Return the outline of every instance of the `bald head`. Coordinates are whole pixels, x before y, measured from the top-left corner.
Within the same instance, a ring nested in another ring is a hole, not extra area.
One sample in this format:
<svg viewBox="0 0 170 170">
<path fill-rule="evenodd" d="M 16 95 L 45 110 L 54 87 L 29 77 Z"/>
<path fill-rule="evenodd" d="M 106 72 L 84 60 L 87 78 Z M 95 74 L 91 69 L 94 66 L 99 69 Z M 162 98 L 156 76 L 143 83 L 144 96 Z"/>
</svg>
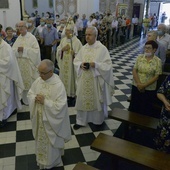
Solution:
<svg viewBox="0 0 170 170">
<path fill-rule="evenodd" d="M 45 59 L 41 61 L 39 65 L 40 67 L 41 65 L 44 69 L 49 70 L 54 70 L 54 65 L 52 61 L 48 59 Z"/>
<path fill-rule="evenodd" d="M 153 31 L 149 31 L 147 34 L 147 41 L 151 40 L 156 41 L 158 33 L 156 32 L 158 31 L 151 30 Z"/>
<path fill-rule="evenodd" d="M 40 76 L 44 81 L 50 78 L 51 76 L 52 78 L 54 67 L 54 65 L 52 61 L 47 59 L 43 60 L 42 60 L 39 65 L 38 68 L 38 69 Z"/>
<path fill-rule="evenodd" d="M 158 34 L 160 37 L 164 35 L 166 33 L 167 29 L 166 25 L 164 24 L 159 24 L 158 27 Z"/>
<path fill-rule="evenodd" d="M 98 32 L 97 28 L 93 26 L 91 26 L 86 29 L 90 30 L 91 30 L 91 31 L 96 37 L 97 39 Z"/>
<path fill-rule="evenodd" d="M 27 23 L 25 21 L 21 21 L 17 23 L 19 24 L 18 25 L 19 31 L 22 36 L 26 35 L 27 31 Z"/>
</svg>

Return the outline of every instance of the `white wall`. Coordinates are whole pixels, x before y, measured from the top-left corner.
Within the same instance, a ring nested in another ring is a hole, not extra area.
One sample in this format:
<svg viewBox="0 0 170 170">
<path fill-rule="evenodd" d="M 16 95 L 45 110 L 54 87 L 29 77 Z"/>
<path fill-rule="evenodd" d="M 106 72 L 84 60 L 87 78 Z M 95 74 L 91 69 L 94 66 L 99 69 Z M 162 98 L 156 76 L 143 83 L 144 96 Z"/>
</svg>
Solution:
<svg viewBox="0 0 170 170">
<path fill-rule="evenodd" d="M 80 19 L 82 15 L 82 14 L 86 14 L 86 18 L 88 19 L 91 14 L 96 12 L 99 11 L 99 0 L 77 0 L 77 13 L 81 14 L 80 15 Z"/>
<path fill-rule="evenodd" d="M 21 20 L 20 4 L 19 0 L 8 0 L 9 2 L 9 9 L 0 9 L 0 22 L 3 26 L 3 30 L 4 29 L 8 26 L 10 26 L 14 28 L 15 28 L 15 24 L 19 21 Z"/>
<path fill-rule="evenodd" d="M 30 16 L 32 14 L 30 13 L 35 13 L 36 9 L 38 12 L 38 13 L 40 16 L 41 18 L 42 12 L 46 13 L 47 11 L 53 13 L 54 12 L 53 8 L 49 8 L 49 4 L 48 0 L 38 0 L 38 8 L 33 8 L 32 0 L 25 0 L 25 9 Z"/>
</svg>

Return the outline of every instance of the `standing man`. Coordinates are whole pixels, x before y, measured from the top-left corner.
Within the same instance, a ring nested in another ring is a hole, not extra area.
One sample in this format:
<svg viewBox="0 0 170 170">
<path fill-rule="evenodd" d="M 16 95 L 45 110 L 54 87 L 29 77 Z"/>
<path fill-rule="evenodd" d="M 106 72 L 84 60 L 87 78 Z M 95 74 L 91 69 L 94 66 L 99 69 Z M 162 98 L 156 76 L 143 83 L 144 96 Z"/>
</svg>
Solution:
<svg viewBox="0 0 170 170">
<path fill-rule="evenodd" d="M 159 24 L 157 30 L 158 30 L 158 34 L 157 41 L 162 43 L 162 45 L 163 43 L 165 47 L 167 49 L 165 50 L 170 49 L 170 35 L 166 33 L 167 29 L 166 25 L 164 24 Z"/>
<path fill-rule="evenodd" d="M 162 63 L 163 66 L 166 60 L 166 47 L 162 43 L 157 41 L 157 35 L 158 35 L 157 31 L 151 30 L 153 31 L 149 31 L 147 34 L 147 41 L 153 40 L 154 41 L 158 44 L 158 47 L 155 53 L 156 56 L 161 59 Z"/>
<path fill-rule="evenodd" d="M 143 35 L 147 35 L 150 25 L 150 20 L 147 15 L 146 15 L 144 19 L 143 20 Z"/>
<path fill-rule="evenodd" d="M 87 44 L 83 46 L 79 52 L 74 60 L 74 64 L 77 75 L 77 92 L 76 90 L 77 97 L 75 109 L 77 110 L 76 123 L 73 128 L 76 130 L 83 126 L 86 126 L 87 122 L 91 122 L 96 125 L 101 125 L 106 117 L 108 116 L 107 106 L 112 103 L 112 96 L 114 84 L 111 59 L 108 51 L 106 47 L 96 40 L 98 32 L 95 26 L 91 26 L 86 29 L 86 38 Z"/>
<path fill-rule="evenodd" d="M 14 52 L 14 54 L 17 59 L 19 67 L 23 81 L 24 85 L 24 89 L 22 99 L 24 104 L 28 105 L 27 94 L 34 80 L 38 77 L 37 66 L 40 62 L 41 61 L 40 56 L 40 51 L 38 43 L 34 35 L 33 35 L 29 32 L 27 32 L 27 28 L 26 23 L 25 21 L 20 21 L 18 24 L 20 34 L 14 44 L 12 48 Z"/>
<path fill-rule="evenodd" d="M 30 110 L 30 116 L 32 123 L 33 135 L 35 139 L 36 149 L 36 158 L 38 166 L 42 169 L 49 169 L 58 166 L 61 162 L 61 156 L 64 151 L 64 143 L 71 139 L 71 132 L 69 118 L 67 102 L 67 98 L 64 86 L 57 74 L 53 74 L 54 66 L 53 62 L 47 59 L 44 60 L 39 64 L 38 69 L 40 77 L 36 79 L 28 93 L 29 104 Z"/>
<path fill-rule="evenodd" d="M 74 16 L 75 20 L 75 25 L 77 29 L 78 35 L 79 36 L 77 36 L 80 41 L 82 42 L 82 38 L 83 34 L 82 35 L 83 31 L 83 21 L 79 18 L 79 14 L 77 14 Z"/>
<path fill-rule="evenodd" d="M 21 109 L 21 105 L 20 101 L 22 96 L 22 92 L 24 88 L 20 72 L 16 58 L 13 55 L 12 50 L 10 45 L 8 44 L 3 40 L 1 34 L 0 37 L 0 95 L 0 127 L 2 127 L 6 124 L 7 120 L 8 117 L 14 112 L 16 108 Z M 1 33 L 1 29 L 0 27 L 0 31 Z"/>
<path fill-rule="evenodd" d="M 56 58 L 58 62 L 58 67 L 59 65 L 60 71 L 59 76 L 63 83 L 65 87 L 68 99 L 68 104 L 71 105 L 72 101 L 74 101 L 76 90 L 75 77 L 75 73 L 73 63 L 74 58 L 82 47 L 82 45 L 80 41 L 74 34 L 74 24 L 68 24 L 65 29 L 65 35 L 66 35 L 61 41 L 59 46 L 58 46 Z"/>
<path fill-rule="evenodd" d="M 87 27 L 87 24 L 88 20 L 86 19 L 86 15 L 84 13 L 82 16 L 83 28 L 83 29 L 82 33 L 83 31 L 82 35 L 83 33 L 82 38 L 83 36 L 82 41 L 83 46 L 86 42 L 85 41 L 85 31 Z"/>
<path fill-rule="evenodd" d="M 45 55 L 45 59 L 49 59 L 55 63 L 55 58 L 56 46 L 59 39 L 57 30 L 54 26 L 53 28 L 53 23 L 54 19 L 50 18 L 47 18 L 46 21 L 46 26 L 43 30 L 41 36 L 40 34 L 41 38 L 41 44 L 44 44 L 44 48 L 45 52 L 44 57 Z"/>
<path fill-rule="evenodd" d="M 133 30 L 133 36 L 136 36 L 137 35 L 137 31 L 139 22 L 139 20 L 136 15 L 135 13 L 134 18 L 132 18 Z"/>
<path fill-rule="evenodd" d="M 108 29 L 107 30 L 107 39 L 108 43 L 107 44 L 107 48 L 110 49 L 111 47 L 111 41 L 112 37 L 111 39 L 112 31 L 112 24 L 111 26 L 113 19 L 113 17 L 109 11 L 108 11 L 106 16 L 104 18 L 106 21 Z"/>
</svg>

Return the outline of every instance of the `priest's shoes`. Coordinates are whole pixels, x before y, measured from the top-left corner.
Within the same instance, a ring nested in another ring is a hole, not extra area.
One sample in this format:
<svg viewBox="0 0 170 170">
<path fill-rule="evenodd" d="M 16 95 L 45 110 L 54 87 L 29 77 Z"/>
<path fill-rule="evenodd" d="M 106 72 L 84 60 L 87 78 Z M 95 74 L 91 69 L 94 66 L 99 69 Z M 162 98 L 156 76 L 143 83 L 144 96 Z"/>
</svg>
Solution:
<svg viewBox="0 0 170 170">
<path fill-rule="evenodd" d="M 84 127 L 84 126 L 76 124 L 73 126 L 74 130 L 78 130 L 79 128 Z"/>
</svg>

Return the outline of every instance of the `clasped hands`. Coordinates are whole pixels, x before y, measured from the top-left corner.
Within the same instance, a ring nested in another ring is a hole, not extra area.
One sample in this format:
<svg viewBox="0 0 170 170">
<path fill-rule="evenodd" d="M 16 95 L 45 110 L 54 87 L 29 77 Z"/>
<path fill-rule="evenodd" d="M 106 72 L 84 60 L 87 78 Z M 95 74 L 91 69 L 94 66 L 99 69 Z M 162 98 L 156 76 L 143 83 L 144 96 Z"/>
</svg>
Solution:
<svg viewBox="0 0 170 170">
<path fill-rule="evenodd" d="M 24 48 L 25 47 L 18 47 L 18 52 L 23 52 Z"/>
<path fill-rule="evenodd" d="M 62 48 L 62 51 L 66 51 L 70 50 L 70 46 L 68 44 Z"/>
<path fill-rule="evenodd" d="M 35 103 L 42 104 L 43 106 L 45 98 L 43 95 L 39 94 L 37 94 L 35 98 Z"/>
<path fill-rule="evenodd" d="M 170 111 L 170 104 L 168 100 L 166 99 L 164 103 L 165 107 L 165 108 L 169 113 Z"/>
<path fill-rule="evenodd" d="M 145 84 L 139 83 L 137 84 L 137 88 L 140 92 L 144 92 L 145 90 Z"/>
<path fill-rule="evenodd" d="M 84 69 L 82 70 L 87 70 L 86 66 L 83 64 L 88 62 L 83 62 L 80 66 L 80 68 Z M 95 62 L 89 62 L 90 67 L 95 68 Z"/>
</svg>

